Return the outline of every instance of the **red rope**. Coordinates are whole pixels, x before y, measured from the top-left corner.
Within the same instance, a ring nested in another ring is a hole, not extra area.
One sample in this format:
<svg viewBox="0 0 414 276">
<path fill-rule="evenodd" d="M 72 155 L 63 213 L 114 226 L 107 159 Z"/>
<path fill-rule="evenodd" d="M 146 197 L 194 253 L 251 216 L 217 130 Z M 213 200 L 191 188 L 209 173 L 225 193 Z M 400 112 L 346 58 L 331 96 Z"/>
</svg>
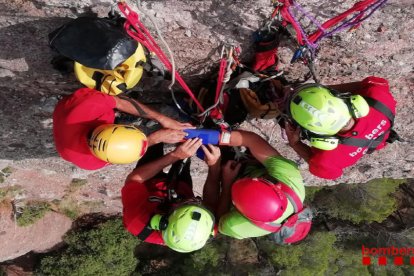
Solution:
<svg viewBox="0 0 414 276">
<path fill-rule="evenodd" d="M 362 1 L 355 3 L 353 7 L 346 11 L 330 19 L 321 25 L 326 30 L 337 24 L 343 20 L 349 15 L 355 12 L 358 12 L 363 10 L 364 9 L 368 6 L 377 1 L 378 0 L 364 0 L 366 1 Z M 309 40 L 313 43 L 314 42 L 322 35 L 323 35 L 323 31 L 318 29 L 318 30 L 313 33 L 309 36 Z"/>
<path fill-rule="evenodd" d="M 218 75 L 216 89 L 215 102 L 217 102 L 219 98 L 223 84 L 224 77 L 226 72 L 227 62 L 226 58 L 222 58 L 220 64 L 219 73 Z"/>
<path fill-rule="evenodd" d="M 138 14 L 131 9 L 125 2 L 118 2 L 118 6 L 122 13 L 123 13 L 127 20 L 125 23 L 124 27 L 127 33 L 133 38 L 145 46 L 149 50 L 155 53 L 156 55 L 169 71 L 174 74 L 177 81 L 187 93 L 191 98 L 197 106 L 202 113 L 204 109 L 191 90 L 177 71 L 172 72 L 172 65 L 165 54 L 159 46 L 146 28 L 139 19 Z"/>
<path fill-rule="evenodd" d="M 321 25 L 322 29 L 319 29 L 306 37 L 310 43 L 314 43 L 324 34 L 324 30 L 327 30 L 332 27 L 336 25 L 348 17 L 351 13 L 359 12 L 363 10 L 370 5 L 378 0 L 366 0 L 355 3 L 353 7 L 346 11 L 328 20 Z M 276 16 L 279 12 L 283 19 L 283 25 L 285 26 L 289 23 L 295 29 L 297 40 L 300 45 L 304 45 L 305 43 L 304 38 L 301 32 L 301 26 L 298 25 L 296 20 L 290 14 L 288 9 L 292 4 L 291 0 L 277 0 L 284 5 L 280 6 L 276 6 L 272 14 L 272 18 Z M 358 26 L 354 26 L 353 29 L 357 28 L 359 25 Z M 361 14 L 358 18 L 362 17 Z"/>
</svg>

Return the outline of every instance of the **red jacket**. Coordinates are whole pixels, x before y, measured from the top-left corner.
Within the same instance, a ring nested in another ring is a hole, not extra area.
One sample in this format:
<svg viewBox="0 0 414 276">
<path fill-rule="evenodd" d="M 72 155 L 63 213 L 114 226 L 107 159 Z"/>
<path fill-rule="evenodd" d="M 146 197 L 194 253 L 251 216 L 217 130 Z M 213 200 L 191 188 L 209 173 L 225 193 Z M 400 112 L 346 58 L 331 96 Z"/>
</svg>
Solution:
<svg viewBox="0 0 414 276">
<path fill-rule="evenodd" d="M 337 148 L 329 151 L 312 148 L 312 155 L 309 161 L 309 169 L 311 173 L 319 177 L 329 179 L 335 179 L 341 176 L 344 168 L 354 165 L 367 151 L 367 148 L 356 147 L 349 145 L 339 144 Z M 371 107 L 367 116 L 357 119 L 353 128 L 340 136 L 345 137 L 350 137 L 368 139 L 375 139 L 391 127 L 389 119 L 379 111 Z M 362 90 L 355 93 L 365 97 L 370 97 L 386 105 L 392 112 L 395 115 L 396 102 L 389 90 L 388 82 L 384 79 L 376 77 L 368 77 L 362 81 Z M 383 141 L 376 149 L 377 150 L 384 148 L 386 144 L 385 140 L 389 137 L 388 133 Z"/>
<path fill-rule="evenodd" d="M 113 97 L 92 89 L 86 88 L 81 88 L 71 95 L 60 100 L 55 108 L 53 115 L 53 131 L 56 150 L 62 158 L 74 164 L 83 169 L 94 170 L 104 167 L 107 163 L 95 157 L 91 152 L 88 145 L 88 135 L 98 126 L 102 124 L 113 123 L 115 118 L 114 108 L 116 107 L 116 103 Z"/>
<path fill-rule="evenodd" d="M 159 209 L 161 202 L 167 198 L 167 190 L 166 183 L 162 180 L 153 179 L 143 183 L 135 182 L 133 181 L 127 182 L 121 191 L 123 207 L 123 221 L 125 226 L 129 232 L 136 236 L 144 229 L 149 222 L 152 216 L 163 212 Z M 189 199 L 194 197 L 194 196 L 191 186 L 179 181 L 176 191 L 178 195 L 185 199 Z M 145 240 L 146 242 L 163 245 L 164 243 L 162 236 L 161 231 L 153 230 L 149 236 Z"/>
</svg>

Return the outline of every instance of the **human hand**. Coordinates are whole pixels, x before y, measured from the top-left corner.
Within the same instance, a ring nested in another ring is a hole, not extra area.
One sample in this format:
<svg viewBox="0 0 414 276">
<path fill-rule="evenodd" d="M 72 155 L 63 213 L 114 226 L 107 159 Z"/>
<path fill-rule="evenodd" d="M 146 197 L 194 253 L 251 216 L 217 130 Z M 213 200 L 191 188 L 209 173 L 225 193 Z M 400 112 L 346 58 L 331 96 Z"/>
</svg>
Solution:
<svg viewBox="0 0 414 276">
<path fill-rule="evenodd" d="M 183 131 L 182 130 L 168 129 L 162 129 L 157 131 L 156 131 L 149 135 L 149 137 L 148 137 L 150 145 L 153 145 L 159 143 L 163 143 L 174 144 L 182 141 L 187 134 Z"/>
<path fill-rule="evenodd" d="M 290 123 L 286 121 L 285 124 L 285 130 L 289 143 L 290 146 L 292 147 L 299 143 L 301 141 L 300 136 L 300 129 L 299 127 L 295 127 Z"/>
<path fill-rule="evenodd" d="M 196 139 L 191 139 L 187 140 L 176 148 L 171 154 L 177 158 L 180 159 L 185 159 L 194 155 L 198 149 L 202 144 L 202 140 L 198 138 L 194 138 Z"/>
<path fill-rule="evenodd" d="M 159 123 L 164 127 L 162 128 L 166 128 L 178 130 L 191 129 L 193 129 L 196 128 L 189 123 L 182 123 L 175 120 L 171 118 L 164 116 L 159 120 Z"/>
<path fill-rule="evenodd" d="M 231 186 L 238 175 L 241 167 L 241 163 L 238 162 L 233 160 L 230 160 L 226 162 L 222 169 L 222 180 L 223 188 L 227 188 L 231 187 Z"/>
<path fill-rule="evenodd" d="M 219 147 L 209 144 L 207 146 L 201 145 L 201 147 L 203 150 L 205 154 L 205 160 L 206 164 L 210 167 L 215 165 L 218 164 L 221 156 L 221 152 Z"/>
</svg>

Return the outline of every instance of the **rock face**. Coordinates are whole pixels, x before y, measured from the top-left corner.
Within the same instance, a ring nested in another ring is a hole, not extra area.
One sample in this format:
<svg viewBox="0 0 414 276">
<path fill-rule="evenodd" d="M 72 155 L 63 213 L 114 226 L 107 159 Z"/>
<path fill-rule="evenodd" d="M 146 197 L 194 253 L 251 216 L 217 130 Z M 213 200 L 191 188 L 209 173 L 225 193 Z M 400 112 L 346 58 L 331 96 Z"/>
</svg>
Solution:
<svg viewBox="0 0 414 276">
<path fill-rule="evenodd" d="M 2 128 L 0 144 L 0 170 L 10 166 L 13 172 L 0 183 L 0 188 L 19 186 L 22 190 L 19 195 L 21 199 L 61 200 L 69 198 L 77 204 L 89 203 L 82 211 L 113 213 L 122 212 L 122 207 L 119 198 L 124 179 L 134 166 L 111 166 L 98 171 L 82 171 L 59 158 L 54 148 L 52 133 L 52 114 L 54 106 L 61 96 L 69 94 L 81 87 L 73 75 L 62 75 L 49 65 L 53 55 L 48 46 L 47 34 L 68 20 L 86 12 L 96 12 L 102 17 L 109 11 L 112 1 L 77 0 L 73 1 L 52 0 L 48 1 L 30 0 L 12 0 L 1 4 L 0 23 L 0 124 Z M 393 94 L 398 102 L 395 128 L 406 142 L 392 144 L 383 150 L 364 157 L 356 166 L 347 170 L 343 177 L 335 182 L 318 179 L 307 172 L 307 166 L 287 145 L 281 136 L 279 127 L 271 120 L 248 120 L 242 127 L 255 131 L 270 140 L 282 153 L 300 164 L 307 185 L 332 185 L 339 182 L 356 183 L 379 177 L 408 178 L 414 175 L 414 156 L 412 135 L 414 127 L 414 117 L 411 111 L 413 104 L 414 75 L 412 71 L 414 63 L 413 48 L 414 6 L 403 0 L 394 0 L 378 11 L 355 32 L 343 32 L 321 43 L 317 68 L 322 83 L 328 84 L 355 81 L 370 75 L 380 76 L 389 80 Z M 271 12 L 268 0 L 249 1 L 215 0 L 165 0 L 165 1 L 143 1 L 144 9 L 154 16 L 175 55 L 176 65 L 190 85 L 196 87 L 218 63 L 219 52 L 223 43 L 239 43 L 244 51 L 242 57 L 248 59 L 251 55 L 251 34 Z M 1 252 L 0 261 L 16 257 L 31 250 L 45 250 L 60 241 L 62 235 L 70 226 L 70 220 L 49 212 L 43 220 L 29 228 L 21 229 L 2 216 L 8 222 L 2 226 L 7 235 L 0 235 Z M 298 1 L 322 20 L 350 7 L 355 1 L 311 1 Z M 305 67 L 301 65 L 288 66 L 292 52 L 286 48 L 281 48 L 281 67 L 292 75 L 305 71 Z M 207 169 L 203 164 L 196 160 L 193 164 L 196 190 L 201 193 Z M 70 183 L 74 178 L 87 180 L 87 184 L 73 191 Z M 43 233 L 48 242 L 40 238 L 32 240 L 33 232 Z M 6 242 L 18 244 L 18 248 L 3 246 Z M 50 228 L 51 223 L 61 224 L 60 229 Z"/>
<path fill-rule="evenodd" d="M 49 212 L 39 221 L 29 227 L 18 227 L 15 222 L 11 210 L 8 208 L 0 208 L 0 238 L 2 246 L 2 250 L 0 252 L 0 262 L 18 257 L 23 255 L 30 251 L 43 252 L 48 250 L 53 247 L 61 241 L 64 234 L 71 228 L 72 222 L 69 218 L 61 214 Z"/>
</svg>

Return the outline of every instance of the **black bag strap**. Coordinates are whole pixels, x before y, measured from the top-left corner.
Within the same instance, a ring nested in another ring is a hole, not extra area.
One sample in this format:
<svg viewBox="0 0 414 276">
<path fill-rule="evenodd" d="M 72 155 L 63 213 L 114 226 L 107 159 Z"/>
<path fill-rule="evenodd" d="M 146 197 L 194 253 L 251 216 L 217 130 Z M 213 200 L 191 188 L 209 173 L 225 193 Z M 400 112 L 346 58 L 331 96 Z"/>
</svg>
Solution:
<svg viewBox="0 0 414 276">
<path fill-rule="evenodd" d="M 367 147 L 368 149 L 367 153 L 369 154 L 373 152 L 383 141 L 385 137 L 390 131 L 390 129 L 389 129 L 375 139 L 364 139 L 360 138 L 346 137 L 347 138 L 342 137 L 340 138 L 340 142 L 341 144 L 364 148 Z"/>
<path fill-rule="evenodd" d="M 369 106 L 373 107 L 375 109 L 380 112 L 385 116 L 387 117 L 391 124 L 391 129 L 395 121 L 394 120 L 395 116 L 390 109 L 386 105 L 379 101 L 369 97 L 364 97 L 364 99 L 368 102 Z"/>
<path fill-rule="evenodd" d="M 102 72 L 96 71 L 95 71 L 92 76 L 92 79 L 95 80 L 96 83 L 95 88 L 96 90 L 100 90 L 102 85 L 103 81 L 104 74 Z"/>
<path fill-rule="evenodd" d="M 371 139 L 365 139 L 349 137 L 343 138 L 345 137 L 340 137 L 340 143 L 342 144 L 354 146 L 359 147 L 367 147 L 368 149 L 367 153 L 369 154 L 373 152 L 383 141 L 389 132 L 391 137 L 385 141 L 391 143 L 397 140 L 401 142 L 401 139 L 397 133 L 392 129 L 394 122 L 395 115 L 393 113 L 390 108 L 381 102 L 377 100 L 370 97 L 364 97 L 368 104 L 375 109 L 384 115 L 389 120 L 391 125 L 389 129 L 375 139 L 369 140 Z"/>
<path fill-rule="evenodd" d="M 151 235 L 154 230 L 150 226 L 150 221 L 152 216 L 151 216 L 146 225 L 136 237 L 141 240 L 144 241 Z"/>
</svg>

